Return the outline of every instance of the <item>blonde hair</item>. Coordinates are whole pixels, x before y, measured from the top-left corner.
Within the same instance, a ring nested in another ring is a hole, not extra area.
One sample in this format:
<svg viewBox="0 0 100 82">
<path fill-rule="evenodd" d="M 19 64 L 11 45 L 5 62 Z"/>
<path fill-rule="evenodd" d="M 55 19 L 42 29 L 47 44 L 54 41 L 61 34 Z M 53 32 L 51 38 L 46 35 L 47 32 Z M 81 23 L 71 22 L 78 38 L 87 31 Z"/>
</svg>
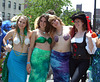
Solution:
<svg viewBox="0 0 100 82">
<path fill-rule="evenodd" d="M 19 16 L 18 20 L 17 18 L 16 27 L 16 31 L 17 31 L 19 27 L 18 26 L 19 19 L 22 17 L 26 20 L 26 26 L 27 32 L 30 28 L 29 27 L 29 21 L 27 17 L 28 16 L 21 15 L 23 16 Z"/>
<path fill-rule="evenodd" d="M 52 26 L 51 22 L 56 19 L 59 21 L 62 26 L 66 26 L 65 25 L 60 18 L 55 15 L 49 15 L 49 19 L 48 20 L 50 24 L 50 35 L 52 38 L 56 30 L 56 28 Z"/>
<path fill-rule="evenodd" d="M 34 28 L 37 29 L 38 27 L 38 21 L 40 17 L 37 17 L 34 22 Z"/>
</svg>

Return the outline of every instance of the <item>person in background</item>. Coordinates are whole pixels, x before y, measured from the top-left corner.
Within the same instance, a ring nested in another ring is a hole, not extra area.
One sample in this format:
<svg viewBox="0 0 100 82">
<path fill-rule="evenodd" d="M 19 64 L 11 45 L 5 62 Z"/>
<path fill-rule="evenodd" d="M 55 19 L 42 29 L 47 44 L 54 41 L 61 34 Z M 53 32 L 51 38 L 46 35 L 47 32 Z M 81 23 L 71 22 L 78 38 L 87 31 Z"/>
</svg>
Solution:
<svg viewBox="0 0 100 82">
<path fill-rule="evenodd" d="M 45 14 L 56 15 L 55 11 L 51 9 L 50 9 L 44 13 L 47 13 Z"/>
<path fill-rule="evenodd" d="M 70 78 L 69 71 L 69 61 L 71 54 L 71 38 L 70 34 L 71 30 L 70 26 L 65 26 L 61 19 L 58 17 L 54 15 L 49 15 L 49 19 L 48 20 L 50 24 L 50 35 L 52 38 L 52 42 L 53 40 L 52 44 L 52 48 L 50 60 L 51 66 L 53 71 L 54 81 L 55 82 L 69 82 Z"/>
<path fill-rule="evenodd" d="M 15 29 L 16 27 L 16 22 L 12 22 L 11 25 L 11 29 Z"/>
<path fill-rule="evenodd" d="M 10 31 L 11 29 L 11 21 L 10 20 L 6 20 L 2 22 L 2 29 L 6 32 Z"/>
<path fill-rule="evenodd" d="M 98 29 L 98 36 L 96 38 L 96 43 L 97 49 L 94 55 L 93 54 L 92 63 L 92 78 L 93 82 L 100 82 L 100 26 Z"/>
<path fill-rule="evenodd" d="M 85 76 L 87 69 L 88 71 L 90 60 L 90 54 L 94 54 L 97 48 L 96 47 L 95 41 L 92 37 L 91 35 L 92 35 L 89 25 L 88 26 L 89 22 L 88 19 L 87 19 L 85 14 L 83 13 L 85 12 L 80 11 L 82 12 L 78 12 L 73 15 L 72 15 L 71 19 L 74 21 L 74 25 L 72 30 L 73 30 L 72 38 L 71 41 L 72 49 L 72 53 L 73 53 L 71 58 L 70 61 L 70 70 L 71 82 L 79 82 L 80 80 L 80 78 L 81 80 L 84 74 Z M 85 81 L 86 79 L 85 77 L 82 81 L 83 82 L 87 82 Z"/>
<path fill-rule="evenodd" d="M 27 72 L 30 73 L 29 80 L 29 82 L 46 82 L 47 76 L 49 70 L 50 60 L 50 50 L 51 50 L 50 46 L 52 42 L 52 40 L 49 35 L 48 32 L 49 32 L 48 21 L 48 15 L 44 15 L 44 14 L 40 16 L 37 22 L 37 26 L 35 30 L 33 30 L 31 38 L 31 41 L 29 50 L 28 54 L 27 67 Z"/>
<path fill-rule="evenodd" d="M 4 50 L 3 46 L 4 48 L 3 41 L 4 36 L 5 38 L 6 33 L 2 28 L 2 18 L 0 16 L 0 58 L 4 57 L 3 56 L 3 53 L 2 53 Z"/>
<path fill-rule="evenodd" d="M 7 67 L 9 72 L 8 73 L 8 82 L 26 82 L 27 76 L 27 72 L 26 67 L 27 63 L 28 47 L 29 43 L 30 45 L 31 30 L 30 32 L 28 18 L 25 16 L 20 16 L 17 21 L 16 25 L 16 29 L 13 29 L 9 31 L 5 37 L 4 36 L 3 42 L 5 46 L 6 51 L 9 52 L 10 52 L 7 62 Z M 7 42 L 6 42 L 9 38 L 13 38 L 13 47 L 7 45 Z"/>
<path fill-rule="evenodd" d="M 3 38 L 5 37 L 6 33 L 2 28 L 2 18 L 0 16 L 0 79 L 2 77 L 1 72 L 2 74 L 2 64 L 4 60 L 3 55 L 4 57 L 5 53 L 3 42 Z"/>
</svg>

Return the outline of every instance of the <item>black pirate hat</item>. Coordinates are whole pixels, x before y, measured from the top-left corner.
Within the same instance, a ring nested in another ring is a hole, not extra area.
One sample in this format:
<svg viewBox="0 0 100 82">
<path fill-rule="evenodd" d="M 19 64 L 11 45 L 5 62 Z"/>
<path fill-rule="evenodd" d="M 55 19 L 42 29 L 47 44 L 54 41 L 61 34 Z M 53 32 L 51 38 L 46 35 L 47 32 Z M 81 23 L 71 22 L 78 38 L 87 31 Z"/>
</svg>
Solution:
<svg viewBox="0 0 100 82">
<path fill-rule="evenodd" d="M 72 15 L 72 17 L 70 17 L 73 21 L 77 18 L 78 18 L 84 21 L 85 24 L 87 24 L 87 21 L 85 13 L 82 11 L 80 11 Z"/>
</svg>

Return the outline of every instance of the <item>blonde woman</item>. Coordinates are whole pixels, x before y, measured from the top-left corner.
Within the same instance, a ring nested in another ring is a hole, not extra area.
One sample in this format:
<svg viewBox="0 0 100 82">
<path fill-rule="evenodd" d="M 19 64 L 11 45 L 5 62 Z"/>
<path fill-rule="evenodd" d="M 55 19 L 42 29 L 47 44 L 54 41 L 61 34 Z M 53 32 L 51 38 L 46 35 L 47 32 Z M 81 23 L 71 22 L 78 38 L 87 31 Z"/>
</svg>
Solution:
<svg viewBox="0 0 100 82">
<path fill-rule="evenodd" d="M 69 59 L 71 55 L 71 41 L 70 30 L 71 32 L 70 26 L 65 26 L 61 19 L 58 17 L 54 15 L 50 15 L 48 20 L 50 24 L 51 28 L 50 29 L 50 34 L 52 38 L 53 41 L 52 46 L 51 56 L 50 61 L 53 72 L 54 78 L 54 82 L 69 82 L 70 77 L 69 74 Z"/>
<path fill-rule="evenodd" d="M 29 25 L 28 18 L 25 16 L 20 16 L 17 21 L 16 26 L 16 28 L 8 32 L 6 36 L 4 37 L 3 42 L 5 45 L 6 51 L 10 52 L 7 62 L 8 72 L 9 70 L 8 75 L 8 82 L 26 82 L 27 76 L 27 72 L 26 67 L 27 63 L 28 47 L 29 43 L 30 45 L 30 41 L 31 31 L 29 29 Z M 10 38 L 13 38 L 13 48 L 12 48 L 8 46 L 6 41 Z"/>
</svg>

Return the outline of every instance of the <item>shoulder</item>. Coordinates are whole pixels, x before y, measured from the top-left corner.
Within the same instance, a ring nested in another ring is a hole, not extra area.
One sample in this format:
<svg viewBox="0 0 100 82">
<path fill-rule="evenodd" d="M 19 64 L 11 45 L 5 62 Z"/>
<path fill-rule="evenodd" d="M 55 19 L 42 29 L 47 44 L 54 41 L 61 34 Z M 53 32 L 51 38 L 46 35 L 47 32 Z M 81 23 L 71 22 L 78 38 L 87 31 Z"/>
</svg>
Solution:
<svg viewBox="0 0 100 82">
<path fill-rule="evenodd" d="M 15 29 L 13 29 L 8 32 L 6 33 L 8 34 L 12 34 L 12 35 L 17 32 Z"/>
<path fill-rule="evenodd" d="M 72 26 L 63 26 L 63 29 L 70 29 L 70 30 L 74 27 Z"/>
<path fill-rule="evenodd" d="M 32 34 L 38 34 L 36 33 L 40 30 L 36 29 L 32 31 Z"/>
<path fill-rule="evenodd" d="M 32 36 L 36 36 L 38 31 L 37 29 L 33 30 L 32 31 Z"/>
</svg>

